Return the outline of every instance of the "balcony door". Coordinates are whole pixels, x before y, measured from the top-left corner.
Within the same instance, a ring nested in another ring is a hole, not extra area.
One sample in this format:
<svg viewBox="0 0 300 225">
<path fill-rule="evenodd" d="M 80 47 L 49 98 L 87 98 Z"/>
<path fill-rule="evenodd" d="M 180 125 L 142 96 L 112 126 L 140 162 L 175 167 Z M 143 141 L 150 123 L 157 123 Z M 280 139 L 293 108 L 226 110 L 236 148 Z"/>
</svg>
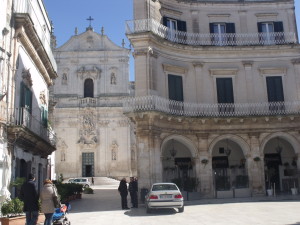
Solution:
<svg viewBox="0 0 300 225">
<path fill-rule="evenodd" d="M 183 113 L 183 104 L 182 106 L 184 100 L 183 95 L 183 88 L 182 77 L 180 76 L 174 75 L 170 75 L 169 73 L 168 78 L 168 83 L 169 99 L 177 102 L 171 102 L 169 106 L 170 112 L 170 113 L 179 114 Z"/>
<path fill-rule="evenodd" d="M 280 111 L 284 110 L 284 96 L 282 82 L 282 77 L 280 76 L 271 76 L 266 78 L 267 87 L 268 101 L 270 103 L 269 108 L 272 111 Z"/>
<path fill-rule="evenodd" d="M 279 22 L 262 22 L 258 23 L 258 30 L 261 43 L 265 45 L 282 44 L 284 40 L 283 28 L 283 24 L 280 20 Z"/>
<path fill-rule="evenodd" d="M 217 95 L 219 106 L 219 112 L 222 113 L 227 113 L 234 112 L 234 105 L 233 107 L 234 100 L 233 91 L 232 78 L 218 78 L 216 79 L 217 87 Z"/>
</svg>

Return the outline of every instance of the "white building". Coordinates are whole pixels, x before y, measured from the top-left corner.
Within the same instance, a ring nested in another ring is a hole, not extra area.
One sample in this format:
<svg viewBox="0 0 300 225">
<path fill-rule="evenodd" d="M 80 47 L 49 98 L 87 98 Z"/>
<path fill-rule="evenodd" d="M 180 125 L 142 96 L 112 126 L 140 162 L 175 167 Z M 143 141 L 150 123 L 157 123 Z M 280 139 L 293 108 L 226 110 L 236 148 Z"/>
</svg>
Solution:
<svg viewBox="0 0 300 225">
<path fill-rule="evenodd" d="M 56 64 L 50 48 L 51 36 L 51 25 L 42 0 L 15 0 L 13 1 L 1 1 L 0 24 L 1 33 L 0 38 L 1 49 L 0 56 L 0 72 L 1 76 L 0 83 L 0 131 L 0 156 L 2 176 L 2 188 L 1 193 L 2 199 L 9 197 L 8 187 L 11 181 L 18 177 L 26 177 L 30 173 L 36 174 L 38 190 L 44 182 L 42 181 L 51 175 L 47 174 L 48 168 L 48 157 L 55 149 L 55 135 L 48 123 L 49 97 L 49 88 L 56 77 Z"/>
<path fill-rule="evenodd" d="M 134 20 L 126 23 L 126 33 L 134 49 L 136 86 L 136 97 L 124 101 L 124 112 L 136 124 L 137 170 L 141 188 L 149 188 L 151 183 L 161 181 L 171 181 L 182 182 L 187 191 L 197 190 L 201 196 L 214 197 L 236 197 L 266 194 L 266 189 L 273 187 L 279 193 L 291 193 L 291 187 L 299 187 L 298 170 L 300 166 L 300 140 L 299 131 L 300 87 L 299 46 L 296 31 L 294 0 L 233 0 L 229 1 L 207 0 L 134 0 Z M 186 185 L 196 181 L 198 185 Z"/>
<path fill-rule="evenodd" d="M 55 83 L 53 91 L 53 95 L 57 103 L 53 113 L 54 123 L 53 125 L 59 138 L 55 158 L 56 174 L 58 177 L 61 173 L 64 177 L 79 177 L 106 176 L 119 178 L 137 174 L 135 165 L 136 159 L 133 129 L 128 118 L 123 115 L 122 104 L 122 98 L 130 96 L 129 79 L 129 58 L 130 50 L 119 46 L 113 43 L 104 33 L 103 27 L 100 34 L 95 32 L 90 25 L 85 32 L 78 34 L 77 27 L 74 35 L 64 44 L 55 50 L 55 56 L 58 66 L 58 78 Z"/>
</svg>

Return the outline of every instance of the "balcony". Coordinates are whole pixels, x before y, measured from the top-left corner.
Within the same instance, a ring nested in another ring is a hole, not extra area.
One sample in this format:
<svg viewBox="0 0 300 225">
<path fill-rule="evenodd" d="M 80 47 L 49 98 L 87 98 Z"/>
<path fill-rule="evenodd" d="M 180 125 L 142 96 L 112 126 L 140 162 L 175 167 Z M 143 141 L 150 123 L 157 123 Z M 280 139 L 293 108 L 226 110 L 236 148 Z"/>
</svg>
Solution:
<svg viewBox="0 0 300 225">
<path fill-rule="evenodd" d="M 45 155 L 51 154 L 51 152 L 55 149 L 56 143 L 56 135 L 53 130 L 47 128 L 37 119 L 25 108 L 17 108 L 12 111 L 13 113 L 10 117 L 8 132 L 10 135 L 14 135 L 10 138 L 17 139 L 22 139 L 24 143 L 34 143 L 34 146 L 42 146 L 44 147 L 38 147 L 41 149 L 39 153 L 45 153 Z M 34 151 L 34 147 L 32 147 L 29 149 Z"/>
<path fill-rule="evenodd" d="M 151 32 L 157 36 L 170 41 L 173 42 L 186 45 L 201 46 L 244 46 L 267 45 L 275 45 L 296 44 L 297 42 L 296 34 L 292 32 L 284 32 L 262 33 L 235 33 L 213 34 L 191 33 L 174 30 L 167 27 L 163 25 L 159 22 L 153 19 L 146 19 L 142 20 L 135 20 L 126 22 L 126 35 L 135 34 L 146 32 Z"/>
<path fill-rule="evenodd" d="M 294 115 L 300 114 L 300 101 L 288 102 L 273 102 L 251 103 L 216 104 L 202 103 L 203 104 L 180 102 L 167 99 L 157 96 L 144 96 L 142 97 L 127 98 L 123 100 L 123 109 L 124 113 L 154 111 L 176 116 L 197 117 L 209 117 L 213 118 L 220 117 L 239 117 L 262 116 Z"/>
<path fill-rule="evenodd" d="M 41 57 L 47 57 L 50 62 L 52 67 L 53 67 L 54 71 L 57 71 L 57 66 L 51 48 L 51 39 L 50 41 L 51 26 L 46 12 L 43 5 L 40 1 L 20 0 L 14 0 L 14 8 L 13 10 L 16 21 L 17 26 L 26 24 L 29 20 L 34 29 L 26 31 L 27 34 L 31 36 L 36 34 L 38 38 L 38 42 L 40 42 L 45 51 L 47 56 Z M 27 25 L 26 28 L 30 29 L 32 27 Z M 35 38 L 31 38 L 32 42 Z M 38 49 L 40 48 L 35 48 Z"/>
</svg>

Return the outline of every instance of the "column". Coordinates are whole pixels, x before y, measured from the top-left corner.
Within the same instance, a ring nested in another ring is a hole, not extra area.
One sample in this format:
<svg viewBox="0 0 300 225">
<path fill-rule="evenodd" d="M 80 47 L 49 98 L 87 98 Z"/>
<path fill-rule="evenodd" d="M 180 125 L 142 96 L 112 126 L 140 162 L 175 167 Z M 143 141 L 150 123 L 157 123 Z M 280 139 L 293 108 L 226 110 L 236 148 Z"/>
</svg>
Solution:
<svg viewBox="0 0 300 225">
<path fill-rule="evenodd" d="M 202 196 L 207 197 L 214 197 L 213 177 L 212 166 L 212 156 L 209 154 L 208 149 L 208 134 L 198 134 L 197 137 L 198 137 L 199 149 L 199 155 L 196 160 L 197 176 L 200 182 L 200 187 L 198 187 L 199 191 L 200 191 Z"/>
<path fill-rule="evenodd" d="M 263 149 L 259 148 L 260 144 L 259 141 L 259 134 L 257 133 L 251 133 L 250 135 L 249 133 L 250 139 L 250 150 L 251 148 L 250 155 L 245 155 L 248 168 L 249 182 L 249 186 L 252 192 L 253 197 L 254 196 L 260 196 L 265 195 L 265 185 L 264 172 Z"/>
</svg>

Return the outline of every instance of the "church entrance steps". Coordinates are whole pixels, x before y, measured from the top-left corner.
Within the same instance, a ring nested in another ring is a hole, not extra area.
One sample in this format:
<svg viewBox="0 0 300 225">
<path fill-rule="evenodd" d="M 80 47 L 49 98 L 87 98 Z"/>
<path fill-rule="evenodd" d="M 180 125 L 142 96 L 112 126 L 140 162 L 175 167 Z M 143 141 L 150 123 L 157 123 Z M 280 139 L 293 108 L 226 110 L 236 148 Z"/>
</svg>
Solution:
<svg viewBox="0 0 300 225">
<path fill-rule="evenodd" d="M 94 177 L 94 185 L 119 185 L 119 180 L 113 179 L 114 178 L 104 177 Z M 91 182 L 91 177 L 89 179 Z"/>
</svg>

